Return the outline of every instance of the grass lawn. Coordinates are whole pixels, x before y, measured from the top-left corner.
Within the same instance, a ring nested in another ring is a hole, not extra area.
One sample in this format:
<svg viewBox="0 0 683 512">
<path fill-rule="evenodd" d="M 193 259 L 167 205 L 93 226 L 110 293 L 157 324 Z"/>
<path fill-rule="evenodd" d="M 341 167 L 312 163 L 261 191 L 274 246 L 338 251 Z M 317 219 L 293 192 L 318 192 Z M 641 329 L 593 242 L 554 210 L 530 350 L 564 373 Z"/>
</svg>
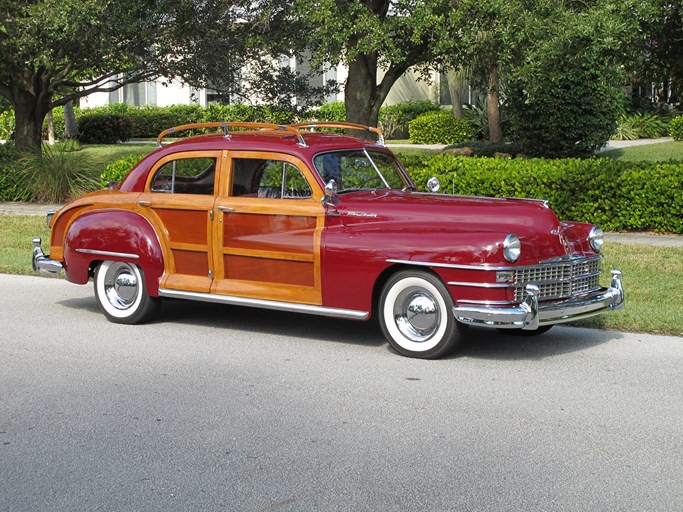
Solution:
<svg viewBox="0 0 683 512">
<path fill-rule="evenodd" d="M 107 166 L 119 159 L 132 154 L 139 155 L 145 155 L 156 149 L 156 144 L 150 144 L 140 143 L 138 144 L 92 145 L 82 145 L 80 150 L 87 160 L 91 175 L 98 178 Z"/>
<path fill-rule="evenodd" d="M 627 161 L 667 161 L 672 160 L 679 161 L 683 161 L 683 141 L 672 141 L 667 142 L 615 149 L 601 153 L 601 156 Z"/>
<path fill-rule="evenodd" d="M 683 248 L 674 248 L 609 244 L 605 248 L 603 285 L 610 285 L 609 269 L 616 268 L 622 270 L 627 303 L 624 311 L 600 316 L 580 322 L 580 325 L 618 330 L 683 335 L 683 302 L 681 295 L 683 288 Z M 48 248 L 49 234 L 44 217 L 14 216 L 0 215 L 0 273 L 32 275 L 31 261 L 32 237 L 42 237 L 44 250 Z"/>
</svg>

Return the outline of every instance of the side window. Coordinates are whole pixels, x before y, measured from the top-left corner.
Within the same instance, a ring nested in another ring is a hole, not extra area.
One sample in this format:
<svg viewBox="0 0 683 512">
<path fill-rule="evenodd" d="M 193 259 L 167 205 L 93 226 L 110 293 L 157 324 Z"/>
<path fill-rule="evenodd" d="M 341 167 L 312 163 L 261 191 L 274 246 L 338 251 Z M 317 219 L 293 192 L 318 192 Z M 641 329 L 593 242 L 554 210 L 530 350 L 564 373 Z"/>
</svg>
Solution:
<svg viewBox="0 0 683 512">
<path fill-rule="evenodd" d="M 284 176 L 283 197 L 296 199 L 303 198 L 309 198 L 313 195 L 310 187 L 299 169 L 290 163 L 285 163 L 284 168 Z"/>
<path fill-rule="evenodd" d="M 235 158 L 233 162 L 233 178 L 231 196 L 283 199 L 296 199 L 309 198 L 313 195 L 311 189 L 300 170 L 289 162 L 278 160 Z"/>
<path fill-rule="evenodd" d="M 196 194 L 211 195 L 214 191 L 214 185 L 216 165 L 216 159 L 212 158 L 186 158 L 170 161 L 163 165 L 157 172 L 151 184 L 151 191 L 156 192 L 182 194 Z"/>
</svg>

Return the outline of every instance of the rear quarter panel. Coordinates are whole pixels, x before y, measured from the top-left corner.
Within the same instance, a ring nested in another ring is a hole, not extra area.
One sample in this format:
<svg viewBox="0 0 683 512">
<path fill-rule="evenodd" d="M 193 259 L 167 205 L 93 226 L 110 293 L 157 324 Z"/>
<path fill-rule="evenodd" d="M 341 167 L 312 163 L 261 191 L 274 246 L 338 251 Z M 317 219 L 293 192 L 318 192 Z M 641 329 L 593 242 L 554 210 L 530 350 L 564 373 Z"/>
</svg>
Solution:
<svg viewBox="0 0 683 512">
<path fill-rule="evenodd" d="M 109 260 L 124 261 L 139 265 L 144 273 L 148 293 L 152 296 L 158 296 L 159 281 L 164 271 L 164 259 L 161 243 L 153 226 L 140 212 L 115 208 L 99 208 L 95 206 L 70 216 L 68 224 L 64 231 L 64 235 L 61 258 L 64 264 L 67 280 L 79 284 L 87 283 L 93 264 L 99 261 Z M 55 225 L 56 230 L 62 229 Z"/>
</svg>

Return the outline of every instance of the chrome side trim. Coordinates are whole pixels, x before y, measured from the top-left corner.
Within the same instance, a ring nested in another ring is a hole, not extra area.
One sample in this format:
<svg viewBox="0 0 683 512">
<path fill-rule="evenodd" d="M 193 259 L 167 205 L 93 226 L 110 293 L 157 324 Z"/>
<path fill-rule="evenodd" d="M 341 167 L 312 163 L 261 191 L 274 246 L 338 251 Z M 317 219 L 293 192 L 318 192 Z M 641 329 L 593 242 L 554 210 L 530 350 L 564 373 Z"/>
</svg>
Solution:
<svg viewBox="0 0 683 512">
<path fill-rule="evenodd" d="M 538 203 L 542 203 L 546 208 L 549 202 L 550 201 L 542 199 L 532 198 L 514 197 L 515 196 L 506 197 L 477 196 L 457 194 L 450 194 L 444 193 L 441 195 L 447 195 L 453 197 L 468 199 L 498 200 L 503 201 L 510 201 L 510 200 L 531 202 Z M 420 194 L 424 195 L 429 194 L 434 194 L 431 192 L 417 192 L 416 190 L 415 194 Z"/>
<path fill-rule="evenodd" d="M 232 305 L 246 306 L 290 312 L 302 313 L 348 319 L 363 320 L 367 320 L 370 316 L 369 312 L 354 310 L 284 302 L 250 298 L 194 292 L 183 291 L 168 289 L 159 289 L 159 295 L 163 297 L 194 300 L 199 301 Z"/>
<path fill-rule="evenodd" d="M 498 306 L 518 304 L 518 302 L 512 301 L 498 301 L 476 300 L 458 299 L 456 304 L 470 304 L 485 305 Z"/>
<path fill-rule="evenodd" d="M 509 270 L 516 270 L 524 267 L 506 266 L 470 265 L 452 264 L 416 261 L 409 260 L 387 259 L 386 262 L 391 263 L 410 265 L 431 267 L 446 268 L 472 270 L 494 271 Z"/>
<path fill-rule="evenodd" d="M 603 259 L 602 255 L 588 257 L 567 255 L 562 257 L 545 260 L 536 264 L 519 266 L 515 265 L 500 266 L 488 265 L 475 265 L 455 264 L 428 262 L 410 260 L 388 259 L 384 261 L 391 263 L 420 266 L 457 269 L 470 270 L 493 271 L 517 271 L 562 263 L 570 263 L 579 260 L 584 260 L 588 262 L 598 259 Z"/>
<path fill-rule="evenodd" d="M 134 254 L 106 251 L 87 249 L 77 248 L 75 252 L 94 255 L 115 257 L 118 258 L 139 259 L 139 255 Z"/>
<path fill-rule="evenodd" d="M 512 283 L 484 283 L 462 282 L 452 282 L 450 281 L 446 284 L 453 286 L 473 287 L 482 288 L 515 288 L 519 286 L 519 285 Z"/>
</svg>

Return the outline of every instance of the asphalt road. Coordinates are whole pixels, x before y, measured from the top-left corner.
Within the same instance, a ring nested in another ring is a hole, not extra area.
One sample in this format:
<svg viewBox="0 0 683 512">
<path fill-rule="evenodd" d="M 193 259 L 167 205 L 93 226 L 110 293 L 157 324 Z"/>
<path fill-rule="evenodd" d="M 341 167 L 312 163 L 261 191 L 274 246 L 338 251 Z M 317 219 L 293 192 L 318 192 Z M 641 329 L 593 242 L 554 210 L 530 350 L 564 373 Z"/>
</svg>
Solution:
<svg viewBox="0 0 683 512">
<path fill-rule="evenodd" d="M 157 322 L 139 327 L 109 324 L 98 311 L 90 287 L 81 287 L 56 279 L 0 275 L 0 511 L 511 511 L 683 511 L 683 338 L 557 327 L 539 338 L 520 339 L 475 329 L 460 355 L 439 361 L 410 360 L 390 351 L 376 325 L 196 303 L 167 302 Z"/>
</svg>

